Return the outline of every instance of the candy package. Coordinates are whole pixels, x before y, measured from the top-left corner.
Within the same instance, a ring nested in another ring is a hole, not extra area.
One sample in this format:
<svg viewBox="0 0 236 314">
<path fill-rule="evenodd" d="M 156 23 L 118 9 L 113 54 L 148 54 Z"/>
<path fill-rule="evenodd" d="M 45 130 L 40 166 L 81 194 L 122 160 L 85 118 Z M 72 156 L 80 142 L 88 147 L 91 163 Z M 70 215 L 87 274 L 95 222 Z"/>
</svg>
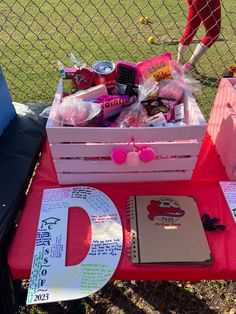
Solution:
<svg viewBox="0 0 236 314">
<path fill-rule="evenodd" d="M 138 68 L 143 81 L 151 77 L 153 77 L 158 81 L 162 79 L 172 78 L 171 72 L 170 61 L 172 57 L 171 53 L 164 53 L 149 60 L 138 63 Z"/>
<path fill-rule="evenodd" d="M 173 79 L 164 79 L 157 82 L 154 86 L 155 93 L 151 97 L 150 93 L 145 99 L 141 101 L 142 104 L 146 110 L 148 116 L 150 117 L 160 114 L 158 113 L 163 113 L 164 117 L 168 123 L 170 121 L 175 122 L 180 119 L 180 110 L 181 112 L 181 119 L 182 121 L 183 103 L 184 85 L 182 81 L 180 81 Z M 176 118 L 177 112 L 178 108 L 178 119 Z"/>
<path fill-rule="evenodd" d="M 120 128 L 139 127 L 143 127 L 147 125 L 147 121 L 146 123 L 147 118 L 147 114 L 143 106 L 139 102 L 135 102 L 135 103 L 131 105 L 131 107 L 122 111 L 120 115 L 117 119 L 113 124 L 113 126 L 120 127 Z"/>
<path fill-rule="evenodd" d="M 174 115 L 174 108 L 177 103 L 175 100 L 167 99 L 159 97 L 158 97 L 154 100 L 143 101 L 142 104 L 146 111 L 148 116 L 151 117 L 156 115 L 160 113 L 163 113 L 164 117 L 165 117 L 166 121 L 174 120 L 173 113 Z"/>
<path fill-rule="evenodd" d="M 152 77 L 144 81 L 144 83 L 140 85 L 139 89 L 139 93 L 138 100 L 134 103 L 128 108 L 121 112 L 121 113 L 116 122 L 117 125 L 122 128 L 125 127 L 140 127 L 147 126 L 147 119 L 148 117 L 147 112 L 142 104 L 143 101 L 147 99 L 154 99 L 157 97 L 158 89 L 158 82 Z"/>
<path fill-rule="evenodd" d="M 102 109 L 103 120 L 105 121 L 107 119 L 111 119 L 114 117 L 118 116 L 122 109 L 130 105 L 132 99 L 125 95 L 121 96 L 122 95 L 102 95 L 93 100 L 93 103 L 99 103 Z"/>
</svg>

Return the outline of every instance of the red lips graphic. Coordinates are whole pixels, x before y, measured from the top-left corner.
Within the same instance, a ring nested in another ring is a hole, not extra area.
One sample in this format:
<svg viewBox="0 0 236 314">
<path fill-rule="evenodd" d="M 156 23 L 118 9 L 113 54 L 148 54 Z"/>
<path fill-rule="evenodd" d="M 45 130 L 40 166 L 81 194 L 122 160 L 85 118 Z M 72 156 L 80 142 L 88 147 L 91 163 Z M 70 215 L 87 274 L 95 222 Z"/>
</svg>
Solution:
<svg viewBox="0 0 236 314">
<path fill-rule="evenodd" d="M 151 220 L 155 220 L 153 219 L 157 216 L 177 217 L 176 218 L 182 217 L 185 213 L 186 212 L 179 207 L 160 207 L 161 203 L 159 200 L 155 201 L 156 200 L 152 200 L 148 206 L 147 209 L 149 211 L 148 218 Z"/>
</svg>

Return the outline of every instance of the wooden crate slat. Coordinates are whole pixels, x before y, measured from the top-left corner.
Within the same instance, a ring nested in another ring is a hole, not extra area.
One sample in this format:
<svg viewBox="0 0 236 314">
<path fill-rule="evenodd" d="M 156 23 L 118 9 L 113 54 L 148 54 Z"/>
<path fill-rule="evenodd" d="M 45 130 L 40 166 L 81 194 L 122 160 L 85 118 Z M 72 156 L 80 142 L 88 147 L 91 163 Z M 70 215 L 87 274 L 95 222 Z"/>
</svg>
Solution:
<svg viewBox="0 0 236 314">
<path fill-rule="evenodd" d="M 144 173 L 140 172 L 138 173 L 115 173 L 111 174 L 103 173 L 79 173 L 67 174 L 59 173 L 57 174 L 59 182 L 62 184 L 74 184 L 97 183 L 105 183 L 128 182 L 148 182 L 167 181 L 190 180 L 192 176 L 192 171 L 184 171 L 182 172 L 156 172 Z"/>
<path fill-rule="evenodd" d="M 47 129 L 48 138 L 51 144 L 55 143 L 70 142 L 95 142 L 112 143 L 117 142 L 124 143 L 128 143 L 133 136 L 136 142 L 174 141 L 181 140 L 201 140 L 204 136 L 206 130 L 206 126 L 191 125 L 191 126 L 170 127 L 154 128 L 103 128 L 79 127 L 59 127 L 51 128 Z"/>
<path fill-rule="evenodd" d="M 82 157 L 110 157 L 114 147 L 126 147 L 125 144 L 113 143 L 100 143 L 94 144 L 96 143 L 78 144 L 62 144 L 52 144 L 50 145 L 52 153 L 54 159 L 57 159 L 65 157 L 69 157 L 74 158 L 79 156 Z M 196 155 L 200 152 L 201 142 L 194 142 L 192 143 L 188 142 L 184 143 L 176 142 L 168 143 L 170 142 L 159 142 L 157 143 L 137 143 L 137 145 L 141 144 L 146 145 L 153 148 L 158 156 L 165 155 Z M 132 149 L 132 147 L 129 148 Z"/>
<path fill-rule="evenodd" d="M 181 158 L 165 159 L 155 160 L 151 162 L 147 163 L 140 162 L 140 164 L 136 167 L 125 165 L 118 165 L 114 164 L 112 160 L 97 160 L 93 161 L 87 160 L 80 160 L 66 159 L 54 160 L 55 166 L 57 172 L 83 172 L 87 173 L 96 172 L 129 172 L 152 171 L 159 171 L 168 170 L 166 171 L 175 170 L 192 170 L 196 162 L 197 157 L 192 157 L 190 158 Z"/>
</svg>

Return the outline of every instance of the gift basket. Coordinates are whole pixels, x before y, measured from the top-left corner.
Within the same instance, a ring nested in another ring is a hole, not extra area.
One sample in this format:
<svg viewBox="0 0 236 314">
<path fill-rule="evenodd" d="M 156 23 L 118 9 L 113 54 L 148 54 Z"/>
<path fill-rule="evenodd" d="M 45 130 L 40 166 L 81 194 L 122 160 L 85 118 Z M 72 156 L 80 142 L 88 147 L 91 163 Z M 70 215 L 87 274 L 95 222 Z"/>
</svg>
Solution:
<svg viewBox="0 0 236 314">
<path fill-rule="evenodd" d="M 90 68 L 80 62 L 72 55 L 74 66 L 70 68 L 64 68 L 62 63 L 58 62 L 61 77 L 49 115 L 46 129 L 59 183 L 66 184 L 105 182 L 130 182 L 176 180 L 190 180 L 206 129 L 207 124 L 192 93 L 200 88 L 197 81 L 185 76 L 178 64 L 173 60 L 170 53 L 164 53 L 149 60 L 143 61 L 136 64 L 122 60 L 114 62 L 107 60 L 96 61 Z"/>
</svg>

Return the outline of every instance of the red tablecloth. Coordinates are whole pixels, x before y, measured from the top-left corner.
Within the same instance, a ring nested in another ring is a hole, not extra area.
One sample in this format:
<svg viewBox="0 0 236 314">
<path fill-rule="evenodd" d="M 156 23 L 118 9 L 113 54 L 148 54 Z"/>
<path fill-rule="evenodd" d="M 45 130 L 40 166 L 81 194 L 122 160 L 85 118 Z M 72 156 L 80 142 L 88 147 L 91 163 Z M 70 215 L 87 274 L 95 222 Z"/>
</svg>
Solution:
<svg viewBox="0 0 236 314">
<path fill-rule="evenodd" d="M 219 180 L 227 180 L 227 176 L 216 152 L 208 135 L 206 135 L 193 176 L 192 181 L 180 181 L 148 183 L 104 184 L 93 184 L 89 185 L 99 189 L 105 193 L 112 199 L 119 211 L 122 221 L 124 233 L 124 242 L 122 255 L 119 264 L 112 279 L 129 280 L 136 280 L 140 279 L 147 280 L 192 280 L 192 281 L 204 279 L 236 279 L 236 226 L 230 213 L 219 185 Z M 211 216 L 220 218 L 220 223 L 227 226 L 227 230 L 223 232 L 221 231 L 207 232 L 207 236 L 213 259 L 213 264 L 209 266 L 177 266 L 155 265 L 132 265 L 128 254 L 129 246 L 129 225 L 126 219 L 126 201 L 130 195 L 144 195 L 147 194 L 187 195 L 195 197 L 199 207 L 200 214 L 207 213 Z M 30 278 L 30 273 L 41 202 L 42 198 L 42 193 L 45 188 L 59 187 L 56 176 L 48 144 L 46 143 L 43 150 L 41 161 L 34 177 L 20 222 L 9 250 L 8 260 L 12 273 L 14 279 Z M 66 264 L 71 265 L 76 264 L 81 260 L 83 252 L 88 243 L 86 236 L 79 221 L 73 216 L 76 213 L 69 215 L 69 226 L 67 242 L 67 255 Z"/>
</svg>

